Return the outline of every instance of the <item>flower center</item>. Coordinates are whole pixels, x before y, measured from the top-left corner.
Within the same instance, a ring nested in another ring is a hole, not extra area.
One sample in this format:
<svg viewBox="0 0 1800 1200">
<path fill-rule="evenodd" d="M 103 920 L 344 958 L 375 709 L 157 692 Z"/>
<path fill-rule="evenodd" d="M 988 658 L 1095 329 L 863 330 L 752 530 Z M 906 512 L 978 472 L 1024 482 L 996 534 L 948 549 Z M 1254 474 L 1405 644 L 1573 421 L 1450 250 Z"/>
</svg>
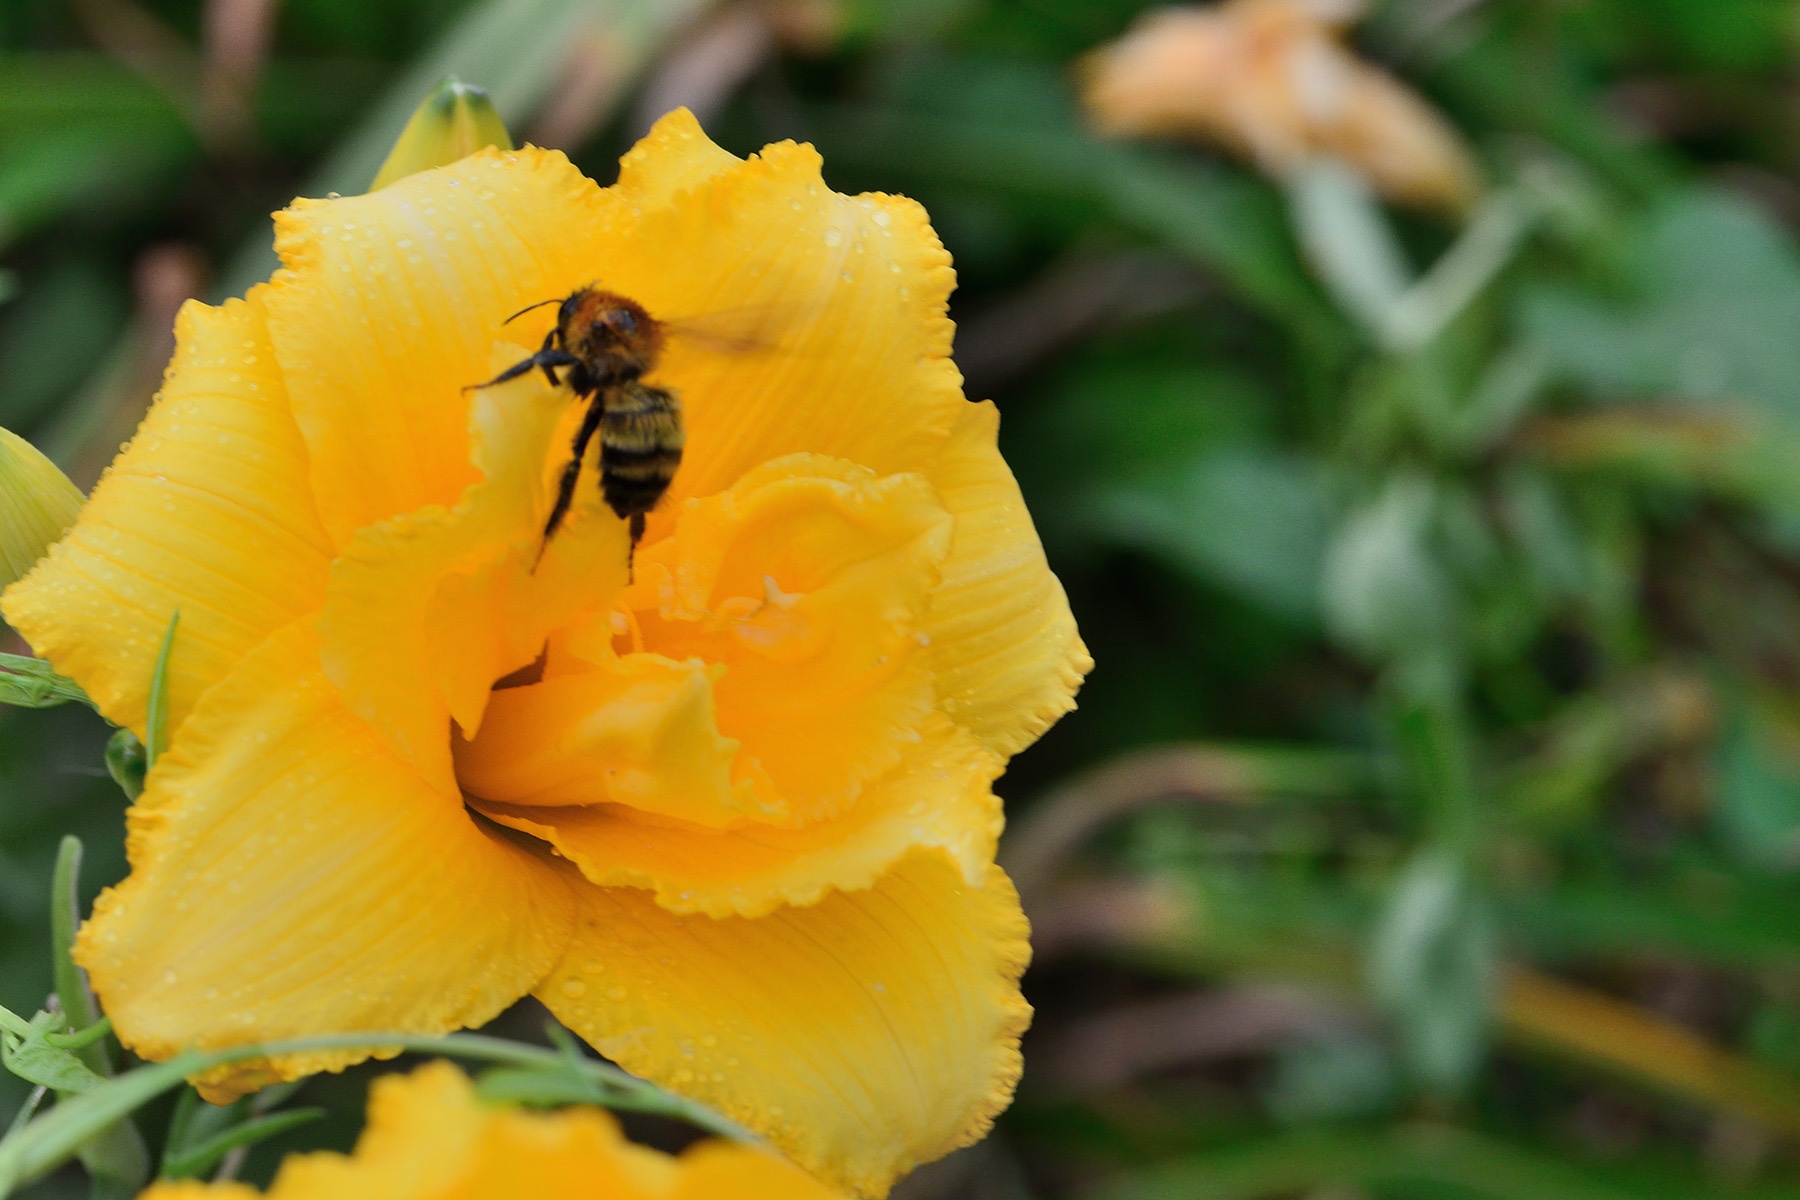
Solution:
<svg viewBox="0 0 1800 1200">
<path fill-rule="evenodd" d="M 587 615 L 551 637 L 539 680 L 494 692 L 478 736 L 456 747 L 458 779 L 471 798 L 515 805 L 620 805 L 644 817 L 721 828 L 757 823 L 799 826 L 837 814 L 853 803 L 865 784 L 893 766 L 934 704 L 917 630 L 949 544 L 951 520 L 924 479 L 908 475 L 881 477 L 838 460 L 800 454 L 763 465 L 722 495 L 687 502 L 670 537 L 639 548 L 635 581 L 612 611 Z"/>
</svg>

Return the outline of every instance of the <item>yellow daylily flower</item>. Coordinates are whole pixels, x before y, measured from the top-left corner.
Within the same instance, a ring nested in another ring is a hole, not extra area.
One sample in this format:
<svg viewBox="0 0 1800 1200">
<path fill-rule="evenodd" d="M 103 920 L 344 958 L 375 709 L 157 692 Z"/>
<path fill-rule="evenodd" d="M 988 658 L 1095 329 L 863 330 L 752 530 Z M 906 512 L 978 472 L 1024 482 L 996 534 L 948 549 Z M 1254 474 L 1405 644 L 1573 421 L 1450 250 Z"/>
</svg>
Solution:
<svg viewBox="0 0 1800 1200">
<path fill-rule="evenodd" d="M 1088 55 L 1080 64 L 1084 102 L 1099 131 L 1116 136 L 1171 135 L 1219 144 L 1254 159 L 1263 170 L 1279 178 L 1318 156 L 1332 157 L 1360 173 L 1377 192 L 1398 203 L 1461 213 L 1480 193 L 1479 171 L 1457 132 L 1424 99 L 1391 76 L 1356 57 L 1341 41 L 1341 29 L 1363 6 L 1342 0 L 1228 0 L 1210 7 L 1156 9 L 1145 14 L 1122 38 Z"/>
<path fill-rule="evenodd" d="M 160 1182 L 141 1193 L 139 1200 L 360 1200 L 583 1200 L 831 1200 L 837 1195 L 786 1161 L 749 1147 L 720 1141 L 702 1141 L 676 1157 L 626 1141 L 611 1114 L 588 1106 L 541 1113 L 482 1105 L 465 1074 L 441 1060 L 405 1076 L 382 1076 L 372 1085 L 366 1126 L 352 1155 L 322 1152 L 287 1157 L 266 1194 L 243 1183 Z"/>
<path fill-rule="evenodd" d="M 902 197 L 833 194 L 812 148 L 784 142 L 739 161 L 681 111 L 662 119 L 602 190 L 555 152 L 487 150 L 359 197 L 298 201 L 276 218 L 282 269 L 240 301 L 184 308 L 164 392 L 67 537 L 0 601 L 13 626 L 116 721 L 141 732 L 154 657 L 173 610 L 182 616 L 167 672 L 169 742 L 128 819 L 129 879 L 99 899 L 76 950 L 122 1040 L 143 1056 L 329 1032 L 440 1031 L 481 1024 L 527 993 L 626 1069 L 714 1106 L 837 1186 L 880 1196 L 901 1172 L 978 1137 L 1011 1097 L 1028 1010 L 1016 987 L 1029 951 L 1015 891 L 992 861 L 1002 813 L 990 787 L 1007 760 L 1068 709 L 1089 661 L 996 441 L 995 408 L 963 399 L 945 311 L 954 273 L 921 208 Z M 664 319 L 753 314 L 758 344 L 676 337 L 651 378 L 680 394 L 688 448 L 627 574 L 627 531 L 601 501 L 590 461 L 572 515 L 538 559 L 544 522 L 580 406 L 536 373 L 470 392 L 539 344 L 556 310 L 509 315 L 597 280 Z M 334 1051 L 222 1071 L 202 1081 L 214 1097 L 356 1060 Z"/>
</svg>

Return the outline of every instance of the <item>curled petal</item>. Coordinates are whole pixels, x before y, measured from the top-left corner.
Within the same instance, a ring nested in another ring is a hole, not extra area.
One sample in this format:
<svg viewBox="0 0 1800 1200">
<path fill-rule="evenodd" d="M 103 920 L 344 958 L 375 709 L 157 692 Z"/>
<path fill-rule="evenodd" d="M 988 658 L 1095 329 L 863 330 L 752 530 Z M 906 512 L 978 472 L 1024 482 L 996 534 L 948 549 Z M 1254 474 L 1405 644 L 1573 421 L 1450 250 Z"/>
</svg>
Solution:
<svg viewBox="0 0 1800 1200">
<path fill-rule="evenodd" d="M 508 316 L 527 303 L 564 296 L 607 258 L 613 201 L 555 151 L 483 151 L 446 167 L 420 172 L 367 195 L 297 202 L 276 216 L 276 247 L 285 264 L 268 287 L 267 304 L 276 353 L 289 381 L 294 414 L 306 440 L 315 495 L 326 527 L 340 548 L 367 525 L 432 504 L 450 506 L 477 477 L 468 449 L 468 387 L 494 376 L 490 353 L 497 337 L 520 336 L 503 327 Z"/>
<path fill-rule="evenodd" d="M 672 537 L 646 551 L 639 585 L 626 601 L 659 606 L 640 617 L 646 646 L 675 658 L 694 655 L 726 666 L 714 686 L 721 731 L 743 744 L 741 767 L 790 806 L 794 820 L 811 820 L 836 814 L 854 801 L 864 783 L 891 769 L 917 739 L 918 726 L 932 707 L 932 688 L 917 629 L 950 542 L 952 521 L 929 484 L 916 474 L 879 477 L 865 469 L 820 455 L 793 455 L 762 465 L 719 495 L 686 503 Z"/>
<path fill-rule="evenodd" d="M 730 772 L 739 744 L 719 733 L 714 713 L 713 680 L 724 668 L 650 654 L 632 654 L 589 670 L 495 692 L 479 738 L 456 745 L 456 773 L 466 792 L 483 800 L 531 806 L 616 805 L 717 829 L 740 823 L 759 810 L 752 786 L 734 786 Z"/>
<path fill-rule="evenodd" d="M 499 822 L 547 841 L 597 885 L 653 888 L 657 903 L 672 912 L 758 917 L 784 905 L 813 905 L 831 890 L 866 889 L 914 847 L 936 847 L 948 852 L 971 884 L 980 884 L 993 858 L 1003 821 L 1000 803 L 990 789 L 1004 762 L 941 716 L 927 720 L 921 742 L 897 769 L 874 782 L 845 815 L 800 828 L 744 823 L 728 829 L 644 816 L 642 810 L 613 804 L 572 807 L 528 807 L 478 802 L 479 810 Z"/>
<path fill-rule="evenodd" d="M 215 309 L 191 302 L 182 309 L 176 325 L 177 347 L 164 389 L 132 441 L 97 486 L 75 527 L 28 576 L 4 593 L 4 616 L 41 654 L 82 685 L 108 718 L 143 734 L 148 689 L 161 641 L 176 609 L 182 620 L 169 665 L 170 729 L 178 727 L 204 691 L 275 630 L 316 608 L 323 594 L 330 545 L 313 507 L 307 480 L 305 450 L 286 404 L 285 385 L 269 343 L 262 312 L 262 288 Z"/>
<path fill-rule="evenodd" d="M 188 1047 L 213 1047 L 323 1032 L 372 1031 L 440 1032 L 486 1021 L 533 986 L 561 953 L 571 929 L 570 887 L 556 869 L 470 817 L 456 794 L 431 789 L 346 708 L 319 668 L 317 638 L 305 620 L 276 633 L 203 698 L 149 778 L 148 787 L 129 815 L 130 878 L 102 895 L 81 932 L 76 952 L 123 1042 L 142 1056 L 160 1060 Z M 313 1054 L 225 1072 L 209 1081 L 215 1094 L 227 1095 L 367 1057 L 349 1051 Z"/>
<path fill-rule="evenodd" d="M 558 1018 L 626 1069 L 702 1101 L 762 1135 L 828 1183 L 867 1196 L 884 1196 L 898 1174 L 979 1137 L 1009 1100 L 1019 1072 L 1018 1038 L 1030 1015 L 1016 985 L 1029 954 L 1026 925 L 1011 884 L 997 866 L 974 888 L 941 851 L 912 853 L 867 891 L 831 894 L 812 907 L 783 908 L 757 919 L 678 916 L 634 889 L 585 887 L 578 892 L 581 919 L 569 953 L 536 992 Z"/>
</svg>

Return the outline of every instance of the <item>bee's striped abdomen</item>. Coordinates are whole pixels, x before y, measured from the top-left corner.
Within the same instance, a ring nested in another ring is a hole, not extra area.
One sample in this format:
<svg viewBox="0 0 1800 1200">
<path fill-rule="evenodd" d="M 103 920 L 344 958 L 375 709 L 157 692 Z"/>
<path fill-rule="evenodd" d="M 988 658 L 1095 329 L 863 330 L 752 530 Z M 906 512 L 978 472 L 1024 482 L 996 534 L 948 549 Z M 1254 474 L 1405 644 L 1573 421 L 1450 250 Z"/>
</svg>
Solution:
<svg viewBox="0 0 1800 1200">
<path fill-rule="evenodd" d="M 617 516 L 631 520 L 634 540 L 642 528 L 642 516 L 654 507 L 668 487 L 680 463 L 684 438 L 679 402 L 670 391 L 634 381 L 608 390 L 599 434 L 602 495 Z"/>
</svg>

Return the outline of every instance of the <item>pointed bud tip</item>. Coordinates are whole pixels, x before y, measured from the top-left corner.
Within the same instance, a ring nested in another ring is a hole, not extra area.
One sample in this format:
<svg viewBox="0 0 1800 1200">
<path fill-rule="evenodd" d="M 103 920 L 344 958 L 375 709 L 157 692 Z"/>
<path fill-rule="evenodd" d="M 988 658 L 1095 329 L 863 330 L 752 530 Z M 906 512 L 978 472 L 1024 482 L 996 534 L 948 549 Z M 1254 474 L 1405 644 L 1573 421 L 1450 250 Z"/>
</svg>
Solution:
<svg viewBox="0 0 1800 1200">
<path fill-rule="evenodd" d="M 408 175 L 452 163 L 489 145 L 509 150 L 514 146 L 502 120 L 484 89 L 453 78 L 446 78 L 415 110 L 370 186 L 376 191 Z"/>
<path fill-rule="evenodd" d="M 0 588 L 22 577 L 73 524 L 85 497 L 60 469 L 26 440 L 0 427 Z"/>
</svg>

